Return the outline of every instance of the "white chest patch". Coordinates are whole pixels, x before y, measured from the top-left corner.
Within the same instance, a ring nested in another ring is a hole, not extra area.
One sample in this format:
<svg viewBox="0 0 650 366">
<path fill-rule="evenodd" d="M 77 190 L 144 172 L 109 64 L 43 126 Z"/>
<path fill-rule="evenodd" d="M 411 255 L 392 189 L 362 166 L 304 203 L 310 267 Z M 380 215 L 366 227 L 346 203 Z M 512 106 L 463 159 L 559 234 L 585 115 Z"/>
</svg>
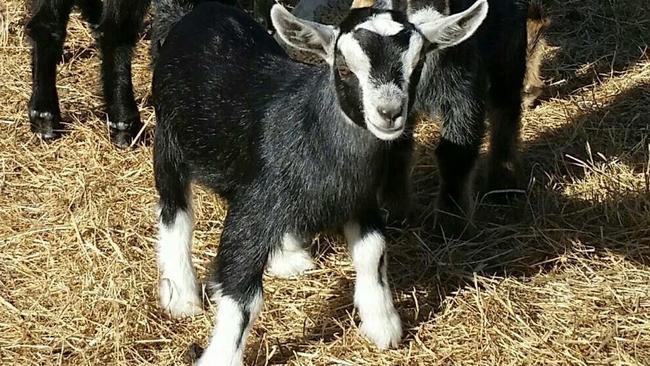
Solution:
<svg viewBox="0 0 650 366">
<path fill-rule="evenodd" d="M 394 21 L 389 13 L 383 13 L 374 15 L 364 22 L 356 26 L 354 30 L 360 29 L 364 29 L 383 36 L 393 36 L 395 35 L 404 29 L 403 24 Z"/>
</svg>

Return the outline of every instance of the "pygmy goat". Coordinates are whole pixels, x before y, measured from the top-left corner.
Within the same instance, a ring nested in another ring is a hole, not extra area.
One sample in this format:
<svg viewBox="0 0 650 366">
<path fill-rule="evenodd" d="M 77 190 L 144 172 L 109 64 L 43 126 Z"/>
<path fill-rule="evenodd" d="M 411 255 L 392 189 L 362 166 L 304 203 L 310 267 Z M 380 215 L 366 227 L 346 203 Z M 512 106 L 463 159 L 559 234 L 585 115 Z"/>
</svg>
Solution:
<svg viewBox="0 0 650 366">
<path fill-rule="evenodd" d="M 235 8 L 215 3 L 201 3 L 183 17 L 183 8 L 177 8 L 177 21 L 161 44 L 153 75 L 153 92 L 157 123 L 154 147 L 155 184 L 160 196 L 159 237 L 160 299 L 162 307 L 177 317 L 201 312 L 201 302 L 191 258 L 192 217 L 190 184 L 197 181 L 227 199 L 229 207 L 211 277 L 214 301 L 218 304 L 215 332 L 198 365 L 241 365 L 247 332 L 262 309 L 262 272 L 288 277 L 314 267 L 306 246 L 316 232 L 343 227 L 357 275 L 354 298 L 361 320 L 360 331 L 381 349 L 397 345 L 401 337 L 401 322 L 393 304 L 387 277 L 386 243 L 378 196 L 390 177 L 407 172 L 391 169 L 408 156 L 413 125 L 409 114 L 425 55 L 458 44 L 473 34 L 487 14 L 487 1 L 480 0 L 460 14 L 447 16 L 431 13 L 414 14 L 410 19 L 400 12 L 367 8 L 353 9 L 337 28 L 301 20 L 277 4 L 270 11 L 273 26 L 286 42 L 319 55 L 327 64 L 309 65 L 293 61 L 262 27 Z"/>
<path fill-rule="evenodd" d="M 539 45 L 543 27 L 539 27 L 541 6 L 538 2 L 533 3 L 528 11 L 529 0 L 488 0 L 490 10 L 485 21 L 475 35 L 457 46 L 427 56 L 417 90 L 415 109 L 433 116 L 439 116 L 442 121 L 441 139 L 436 151 L 440 181 L 436 229 L 453 236 L 462 233 L 466 223 L 464 217 L 470 212 L 471 185 L 470 180 L 484 135 L 486 114 L 491 124 L 491 141 L 484 192 L 493 192 L 490 197 L 502 199 L 508 196 L 502 193 L 520 187 L 520 174 L 518 170 L 518 147 L 522 101 L 525 93 L 526 103 L 537 97 L 542 85 L 539 75 Z M 467 9 L 471 4 L 471 0 L 378 0 L 374 7 L 407 11 L 415 19 L 424 15 L 441 17 Z M 303 0 L 295 6 L 294 14 L 304 19 L 321 22 L 342 17 L 349 0 Z M 388 190 L 397 204 L 389 205 L 403 212 L 406 207 L 401 203 L 409 201 L 406 187 L 408 182 L 403 182 Z M 287 45 L 289 53 L 304 60 L 307 53 Z M 530 46 L 528 68 L 526 63 L 527 42 Z M 410 169 L 405 164 L 395 168 Z M 529 32 L 527 41 L 527 21 Z"/>
</svg>

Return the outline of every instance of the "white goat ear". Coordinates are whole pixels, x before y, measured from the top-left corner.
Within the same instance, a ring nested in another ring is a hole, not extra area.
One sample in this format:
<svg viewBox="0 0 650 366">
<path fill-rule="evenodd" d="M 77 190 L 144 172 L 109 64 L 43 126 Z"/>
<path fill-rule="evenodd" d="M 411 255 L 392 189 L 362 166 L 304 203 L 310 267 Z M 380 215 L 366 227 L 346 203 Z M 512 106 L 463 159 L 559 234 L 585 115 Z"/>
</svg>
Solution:
<svg viewBox="0 0 650 366">
<path fill-rule="evenodd" d="M 432 12 L 430 8 L 426 8 L 409 16 L 409 20 L 416 26 L 429 42 L 435 45 L 435 49 L 440 49 L 454 46 L 462 42 L 474 34 L 485 18 L 488 12 L 488 4 L 487 0 L 477 0 L 472 6 L 463 12 L 447 16 L 441 16 L 436 12 Z"/>
<path fill-rule="evenodd" d="M 334 27 L 297 18 L 293 15 L 280 4 L 275 4 L 271 10 L 271 18 L 273 25 L 281 39 L 289 45 L 298 49 L 315 53 L 329 63 L 332 58 L 333 46 L 336 36 L 336 32 Z"/>
</svg>

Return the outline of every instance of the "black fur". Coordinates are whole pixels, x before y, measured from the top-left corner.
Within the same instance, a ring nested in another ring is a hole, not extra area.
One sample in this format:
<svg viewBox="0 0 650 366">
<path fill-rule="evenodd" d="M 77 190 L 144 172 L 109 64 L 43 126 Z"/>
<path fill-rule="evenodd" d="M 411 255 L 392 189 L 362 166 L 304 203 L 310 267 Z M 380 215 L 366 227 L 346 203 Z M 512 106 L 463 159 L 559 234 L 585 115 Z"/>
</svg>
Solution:
<svg viewBox="0 0 650 366">
<path fill-rule="evenodd" d="M 112 140 L 119 146 L 128 146 L 142 126 L 137 105 L 134 98 L 131 75 L 132 49 L 136 42 L 151 0 L 32 0 L 31 18 L 27 25 L 27 32 L 33 41 L 32 54 L 32 93 L 28 108 L 31 130 L 45 139 L 56 138 L 62 130 L 61 115 L 56 87 L 56 65 L 61 58 L 69 15 L 75 5 L 81 9 L 84 18 L 93 28 L 102 53 L 102 63 L 101 68 L 103 92 Z M 164 14 L 175 13 L 177 8 L 184 8 L 187 12 L 193 4 L 206 0 L 157 0 L 156 4 L 163 16 L 156 16 L 154 27 L 155 38 L 152 49 L 154 54 L 165 35 L 160 29 L 169 29 L 171 25 L 167 24 Z M 235 0 L 221 0 L 221 2 L 235 5 Z"/>
<path fill-rule="evenodd" d="M 74 5 L 79 6 L 85 19 L 95 30 L 102 54 L 102 75 L 104 95 L 112 138 L 116 144 L 123 146 L 129 144 L 132 138 L 142 126 L 132 90 L 131 69 L 132 48 L 137 40 L 139 31 L 150 0 L 106 0 L 102 2 L 98 0 L 33 0 L 32 5 L 32 16 L 27 26 L 28 33 L 33 41 L 32 58 L 32 94 L 28 110 L 32 131 L 47 139 L 55 138 L 61 131 L 61 116 L 56 88 L 56 65 L 61 56 L 68 17 Z"/>
<path fill-rule="evenodd" d="M 228 199 L 230 206 L 216 267 L 215 279 L 222 284 L 222 292 L 228 296 L 240 291 L 242 267 L 256 268 L 256 279 L 261 281 L 261 272 L 272 245 L 278 245 L 283 234 L 289 232 L 310 235 L 322 230 L 340 227 L 357 214 L 376 209 L 377 187 L 381 186 L 383 162 L 392 146 L 377 139 L 366 130 L 349 124 L 334 107 L 337 97 L 331 85 L 331 72 L 327 66 L 314 66 L 293 62 L 269 35 L 250 18 L 237 10 L 217 4 L 201 4 L 183 19 L 169 35 L 161 51 L 154 73 L 153 88 L 157 119 L 155 154 L 155 170 L 163 207 L 176 205 L 164 186 L 188 175 Z M 164 169 L 172 164 L 181 169 L 171 172 Z M 241 255 L 229 255 L 230 248 Z M 240 270 L 232 272 L 227 269 L 231 266 Z M 185 188 L 179 186 L 175 191 L 184 192 Z"/>
<path fill-rule="evenodd" d="M 526 36 L 527 0 L 488 0 L 489 8 L 487 17 L 475 35 L 461 44 L 428 57 L 420 80 L 416 109 L 441 116 L 443 121 L 442 140 L 436 154 L 440 165 L 439 224 L 435 229 L 443 229 L 447 235 L 459 234 L 458 218 L 465 217 L 469 211 L 470 186 L 469 182 L 484 134 L 486 113 L 491 123 L 491 142 L 486 191 L 519 187 L 518 149 L 523 83 L 526 66 Z M 448 0 L 450 13 L 458 13 L 468 8 L 474 0 Z M 428 2 L 411 1 L 412 12 L 432 5 Z M 445 0 L 434 3 L 439 12 L 444 12 Z"/>
<path fill-rule="evenodd" d="M 380 140 L 362 126 L 348 122 L 339 108 L 348 96 L 337 91 L 340 82 L 335 66 L 302 64 L 291 60 L 280 46 L 251 18 L 234 8 L 215 3 L 202 3 L 187 14 L 179 7 L 176 14 L 167 14 L 166 24 L 174 27 L 161 38 L 153 79 L 153 94 L 157 120 L 154 150 L 154 172 L 161 205 L 163 223 L 173 221 L 174 213 L 189 206 L 185 195 L 192 180 L 201 183 L 228 200 L 229 208 L 211 278 L 221 295 L 234 299 L 242 309 L 262 290 L 262 276 L 269 254 L 279 249 L 286 232 L 307 238 L 320 231 L 339 228 L 350 221 L 359 223 L 362 237 L 370 233 L 382 233 L 384 226 L 379 212 L 378 194 L 385 185 L 389 157 L 410 154 L 412 126 L 407 126 L 403 139 L 391 142 Z M 386 263 L 383 256 L 376 270 L 382 272 Z M 408 174 L 406 169 L 389 174 Z M 416 95 L 412 87 L 411 100 Z"/>
</svg>

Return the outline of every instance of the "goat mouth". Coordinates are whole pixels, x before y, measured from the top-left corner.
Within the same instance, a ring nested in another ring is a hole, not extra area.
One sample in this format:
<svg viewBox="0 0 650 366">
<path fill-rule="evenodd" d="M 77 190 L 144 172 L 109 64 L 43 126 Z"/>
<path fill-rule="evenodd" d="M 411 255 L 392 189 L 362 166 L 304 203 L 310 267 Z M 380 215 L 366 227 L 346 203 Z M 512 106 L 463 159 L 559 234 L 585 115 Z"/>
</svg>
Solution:
<svg viewBox="0 0 650 366">
<path fill-rule="evenodd" d="M 388 133 L 392 133 L 400 131 L 403 129 L 403 126 L 398 126 L 390 128 L 386 128 L 375 125 L 374 126 L 375 128 L 382 132 Z"/>
<path fill-rule="evenodd" d="M 404 129 L 404 125 L 402 125 L 390 128 L 381 127 L 369 121 L 367 123 L 369 131 L 378 138 L 382 140 L 391 140 L 395 139 L 400 136 Z"/>
<path fill-rule="evenodd" d="M 372 121 L 368 121 L 368 124 L 372 126 L 374 130 L 385 133 L 393 133 L 398 132 L 404 129 L 404 125 L 402 124 L 397 125 L 389 128 L 381 126 L 371 122 Z"/>
</svg>

